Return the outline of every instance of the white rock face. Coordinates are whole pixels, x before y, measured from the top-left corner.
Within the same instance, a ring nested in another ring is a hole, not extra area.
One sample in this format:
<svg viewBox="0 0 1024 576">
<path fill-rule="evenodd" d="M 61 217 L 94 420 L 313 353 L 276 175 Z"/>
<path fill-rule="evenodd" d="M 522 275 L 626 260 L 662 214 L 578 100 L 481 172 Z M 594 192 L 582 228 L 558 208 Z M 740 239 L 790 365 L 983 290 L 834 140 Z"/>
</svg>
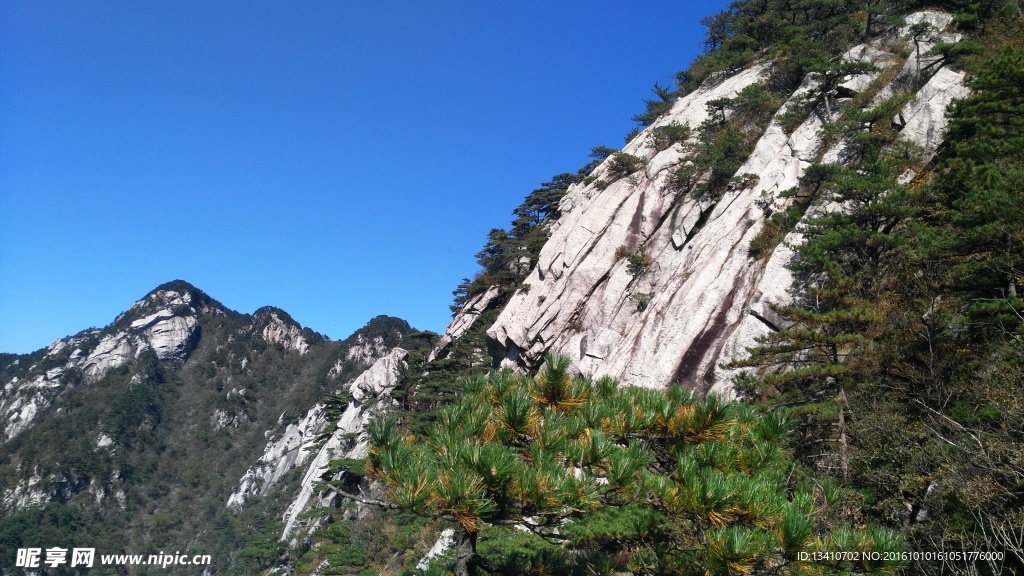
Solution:
<svg viewBox="0 0 1024 576">
<path fill-rule="evenodd" d="M 0 417 L 3 423 L 3 438 L 4 442 L 28 428 L 39 413 L 50 405 L 66 386 L 62 379 L 69 369 L 80 369 L 85 383 L 95 382 L 114 369 L 134 359 L 147 350 L 152 350 L 159 360 L 185 360 L 194 347 L 199 336 L 197 313 L 210 310 L 204 305 L 194 301 L 188 292 L 172 290 L 159 290 L 137 302 L 115 322 L 132 312 L 152 311 L 115 332 L 109 332 L 97 340 L 102 331 L 91 330 L 72 337 L 60 339 L 48 348 L 40 364 L 60 362 L 58 366 L 42 370 L 33 365 L 31 378 L 23 381 L 13 380 L 6 383 L 0 393 Z M 69 348 L 72 353 L 63 356 Z"/>
<path fill-rule="evenodd" d="M 936 10 L 923 10 L 907 15 L 904 26 L 900 28 L 897 34 L 898 37 L 907 38 L 911 38 L 911 28 L 916 25 L 923 24 L 929 25 L 931 29 L 928 37 L 941 33 L 953 23 L 954 17 L 952 14 Z"/>
<path fill-rule="evenodd" d="M 452 343 L 466 333 L 484 311 L 485 312 L 498 295 L 500 290 L 498 286 L 491 286 L 486 292 L 470 297 L 452 320 L 441 337 L 428 356 L 428 361 L 432 361 Z"/>
<path fill-rule="evenodd" d="M 128 329 L 105 336 L 96 348 L 90 352 L 81 365 L 86 380 L 98 380 L 111 369 L 120 366 L 137 357 L 146 350 L 153 350 L 159 360 L 185 360 L 192 349 L 198 337 L 198 325 L 197 312 L 207 310 L 201 306 L 199 310 L 194 306 L 191 294 L 172 290 L 160 290 L 135 303 L 126 313 L 146 308 L 155 309 L 153 313 L 131 322 Z"/>
<path fill-rule="evenodd" d="M 84 376 L 90 380 L 98 380 L 110 370 L 126 363 L 148 348 L 147 344 L 135 335 L 124 332 L 107 335 L 84 361 L 82 368 Z"/>
<path fill-rule="evenodd" d="M 965 73 L 947 68 L 943 68 L 936 72 L 905 106 L 900 112 L 905 124 L 900 137 L 915 143 L 932 154 L 941 143 L 948 122 L 945 116 L 945 112 L 953 100 L 966 97 L 970 92 L 964 84 Z"/>
<path fill-rule="evenodd" d="M 286 474 L 306 461 L 310 455 L 309 449 L 313 446 L 315 438 L 327 423 L 322 404 L 317 404 L 304 415 L 298 422 L 289 424 L 280 438 L 268 443 L 263 454 L 255 465 L 249 468 L 240 480 L 238 489 L 230 495 L 226 506 L 235 510 L 240 510 L 248 496 L 264 494 Z"/>
<path fill-rule="evenodd" d="M 9 401 L 6 397 L 0 406 L 5 417 L 4 440 L 10 439 L 24 430 L 29 426 L 41 408 L 46 406 L 50 403 L 43 394 L 22 394 L 18 396 L 10 393 L 12 397 Z M 19 392 L 27 392 L 27 390 L 19 390 Z"/>
<path fill-rule="evenodd" d="M 371 339 L 367 339 L 362 334 L 358 334 L 356 340 L 356 344 L 350 348 L 346 354 L 346 359 L 356 361 L 367 365 L 371 364 L 388 353 L 388 349 L 382 336 L 377 336 Z"/>
<path fill-rule="evenodd" d="M 144 338 L 160 360 L 183 359 L 187 354 L 198 320 L 194 315 L 182 316 L 175 315 L 174 311 L 163 309 L 143 319 L 132 321 L 131 328 L 142 330 Z"/>
<path fill-rule="evenodd" d="M 12 488 L 4 488 L 0 508 L 11 512 L 15 512 L 23 509 L 42 505 L 49 501 L 50 497 L 47 491 L 41 488 L 42 479 L 38 474 L 34 474 L 29 478 L 22 481 Z"/>
<path fill-rule="evenodd" d="M 339 419 L 337 429 L 322 447 L 314 453 L 311 449 L 317 436 L 324 430 L 328 423 L 321 403 L 309 410 L 301 420 L 288 426 L 280 437 L 269 442 L 258 462 L 247 471 L 239 481 L 239 488 L 228 498 L 227 507 L 237 510 L 243 506 L 248 496 L 267 493 L 285 474 L 298 467 L 308 464 L 297 495 L 284 514 L 285 527 L 281 540 L 287 539 L 299 524 L 298 516 L 308 507 L 316 492 L 314 485 L 323 478 L 330 460 L 340 458 L 363 458 L 367 455 L 368 441 L 367 424 L 380 415 L 384 408 L 393 406 L 389 395 L 397 381 L 408 352 L 400 348 L 394 348 L 378 359 L 366 370 L 348 384 L 347 389 L 353 399 Z"/>
<path fill-rule="evenodd" d="M 748 245 L 765 223 L 765 201 L 780 209 L 789 202 L 778 194 L 796 185 L 810 163 L 843 161 L 842 146 L 825 151 L 820 132 L 825 111 L 819 110 L 789 135 L 773 120 L 736 176 L 753 173 L 759 178 L 731 188 L 717 201 L 680 196 L 667 184 L 674 167 L 687 161 L 685 148 L 678 146 L 656 153 L 648 144 L 650 130 L 673 122 L 696 127 L 706 119 L 708 100 L 732 96 L 766 76 L 765 67 L 756 66 L 698 89 L 675 103 L 671 111 L 627 145 L 623 151 L 648 159 L 646 170 L 615 181 L 603 190 L 580 183 L 570 188 L 560 204 L 562 214 L 540 254 L 539 263 L 526 280 L 529 289 L 516 293 L 488 332 L 490 350 L 507 365 L 536 366 L 548 350 L 568 355 L 580 371 L 596 376 L 611 375 L 626 384 L 661 388 L 675 381 L 693 388 L 731 393 L 731 374 L 718 365 L 745 356 L 745 350 L 780 323 L 768 305 L 791 303 L 793 278 L 787 267 L 801 238 L 792 233 L 765 262 L 751 259 Z M 951 99 L 963 95 L 962 74 L 939 69 L 904 109 L 904 136 L 933 152 L 945 127 L 945 109 Z M 882 68 L 899 63 L 885 42 L 851 49 L 846 58 L 867 60 Z M 652 264 L 640 274 L 632 274 L 626 260 L 615 257 L 621 246 L 631 251 L 643 247 Z M 908 87 L 919 81 L 902 77 L 917 72 L 918 64 L 914 58 L 895 76 Z M 880 73 L 874 71 L 853 83 L 858 90 L 866 89 Z M 608 180 L 606 161 L 592 175 Z M 805 83 L 801 91 L 814 88 L 813 83 Z"/>
<path fill-rule="evenodd" d="M 289 506 L 284 515 L 285 525 L 281 539 L 286 541 L 298 525 L 298 517 L 307 507 L 315 492 L 314 484 L 322 479 L 331 460 L 339 458 L 361 459 L 366 457 L 368 448 L 368 425 L 371 420 L 381 416 L 384 408 L 391 406 L 390 394 L 404 365 L 404 360 L 408 353 L 404 349 L 395 348 L 388 355 L 381 358 L 352 382 L 348 387 L 353 399 L 339 420 L 337 429 L 312 460 L 302 480 L 299 493 Z"/>
<path fill-rule="evenodd" d="M 174 290 L 164 290 L 157 290 L 141 300 L 136 302 L 124 313 L 118 316 L 117 320 L 130 313 L 142 309 L 156 307 L 172 309 L 178 307 L 188 306 L 205 311 L 206 307 L 197 303 L 193 303 L 193 299 L 191 293 Z"/>
<path fill-rule="evenodd" d="M 271 310 L 258 315 L 266 314 L 267 322 L 260 333 L 263 339 L 268 343 L 282 346 L 286 350 L 293 350 L 299 352 L 300 355 L 304 354 L 309 350 L 309 345 L 303 336 L 301 329 L 296 326 L 281 319 L 277 312 Z"/>
<path fill-rule="evenodd" d="M 449 549 L 453 547 L 455 543 L 454 536 L 454 529 L 448 529 L 443 530 L 431 548 L 419 561 L 415 567 L 419 570 L 428 570 L 430 561 L 442 555 Z"/>
</svg>

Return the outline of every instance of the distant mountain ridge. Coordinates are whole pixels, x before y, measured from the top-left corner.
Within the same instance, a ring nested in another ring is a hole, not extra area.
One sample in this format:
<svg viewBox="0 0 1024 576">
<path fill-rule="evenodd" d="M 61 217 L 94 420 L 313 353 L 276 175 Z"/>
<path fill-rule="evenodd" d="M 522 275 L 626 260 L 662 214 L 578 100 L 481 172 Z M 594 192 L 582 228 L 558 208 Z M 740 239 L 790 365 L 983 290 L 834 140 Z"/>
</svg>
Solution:
<svg viewBox="0 0 1024 576">
<path fill-rule="evenodd" d="M 270 444 L 289 445 L 289 431 L 302 429 L 314 435 L 328 423 L 315 407 L 326 397 L 349 393 L 349 382 L 385 357 L 391 379 L 402 367 L 403 345 L 414 349 L 429 345 L 431 335 L 416 332 L 404 320 L 380 315 L 345 340 L 335 342 L 297 323 L 284 310 L 264 306 L 250 315 L 233 311 L 191 284 L 178 280 L 158 286 L 102 329 L 91 329 L 55 341 L 51 346 L 29 354 L 0 356 L 0 547 L 2 572 L 14 558 L 13 549 L 26 544 L 92 546 L 105 553 L 138 553 L 154 549 L 189 548 L 218 556 L 215 572 L 249 573 L 254 567 L 236 554 L 252 544 L 252 526 L 259 525 L 275 542 L 281 533 L 281 519 L 299 487 L 307 452 L 287 447 L 289 465 L 279 465 L 271 480 L 261 484 L 232 510 L 227 505 L 249 467 L 257 462 Z M 194 535 L 208 532 L 216 523 L 218 535 L 197 542 Z"/>
</svg>

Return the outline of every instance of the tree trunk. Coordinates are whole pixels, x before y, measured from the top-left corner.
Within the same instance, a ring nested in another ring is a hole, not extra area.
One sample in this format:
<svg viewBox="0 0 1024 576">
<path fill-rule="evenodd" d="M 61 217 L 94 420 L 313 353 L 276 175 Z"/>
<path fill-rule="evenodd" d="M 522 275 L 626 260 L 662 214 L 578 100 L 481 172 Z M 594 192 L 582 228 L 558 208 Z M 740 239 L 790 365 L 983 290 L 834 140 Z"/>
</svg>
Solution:
<svg viewBox="0 0 1024 576">
<path fill-rule="evenodd" d="M 460 527 L 457 533 L 458 538 L 456 551 L 455 576 L 478 576 L 477 566 L 479 558 L 476 553 L 476 533 L 471 533 Z"/>
<path fill-rule="evenodd" d="M 847 407 L 847 401 L 844 389 L 841 387 L 839 391 L 839 413 L 838 418 L 839 440 L 840 462 L 844 481 L 849 480 L 849 465 L 848 446 L 846 432 L 845 411 Z"/>
</svg>

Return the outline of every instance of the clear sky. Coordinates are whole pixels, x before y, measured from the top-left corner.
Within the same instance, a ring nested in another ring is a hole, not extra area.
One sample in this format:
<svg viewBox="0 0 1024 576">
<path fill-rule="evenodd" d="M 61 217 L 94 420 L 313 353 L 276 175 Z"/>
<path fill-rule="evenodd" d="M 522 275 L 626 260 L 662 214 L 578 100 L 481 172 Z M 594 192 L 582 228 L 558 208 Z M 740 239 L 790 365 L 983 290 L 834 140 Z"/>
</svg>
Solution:
<svg viewBox="0 0 1024 576">
<path fill-rule="evenodd" d="M 43 2 L 11 0 L 0 3 L 0 351 L 25 353 L 91 326 L 102 326 L 163 281 L 185 279 L 234 310 L 250 312 L 263 305 L 279 306 L 304 325 L 339 340 L 379 313 L 402 317 L 418 328 L 442 332 L 450 318 L 451 290 L 478 269 L 474 258 L 491 228 L 509 226 L 513 207 L 551 175 L 579 169 L 593 145 L 621 146 L 654 81 L 667 86 L 698 52 L 704 34 L 698 20 L 725 7 L 725 0 L 659 2 L 337 1 L 326 2 L 172 1 Z"/>
</svg>

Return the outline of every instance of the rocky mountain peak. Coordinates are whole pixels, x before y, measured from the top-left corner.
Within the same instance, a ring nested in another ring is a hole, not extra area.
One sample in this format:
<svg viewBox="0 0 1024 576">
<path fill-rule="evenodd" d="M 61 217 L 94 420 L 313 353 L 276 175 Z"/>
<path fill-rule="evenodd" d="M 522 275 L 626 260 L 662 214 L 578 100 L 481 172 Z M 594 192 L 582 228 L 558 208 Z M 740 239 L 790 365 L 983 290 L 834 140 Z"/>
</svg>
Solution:
<svg viewBox="0 0 1024 576">
<path fill-rule="evenodd" d="M 126 320 L 132 322 L 160 310 L 168 310 L 180 315 L 185 315 L 211 311 L 223 313 L 224 309 L 222 305 L 204 292 L 184 280 L 175 280 L 160 285 L 130 307 L 115 320 L 115 325 Z"/>
<path fill-rule="evenodd" d="M 303 354 L 308 352 L 310 343 L 303 333 L 302 327 L 285 312 L 278 308 L 267 306 L 259 309 L 254 313 L 252 325 L 255 333 L 259 335 L 266 342 L 271 345 L 279 346 L 286 350 L 293 350 Z"/>
<path fill-rule="evenodd" d="M 43 352 L 38 360 L 11 377 L 0 392 L 0 415 L 4 422 L 4 441 L 8 440 L 28 427 L 38 413 L 47 407 L 66 388 L 80 382 L 89 383 L 101 379 L 110 371 L 138 358 L 149 351 L 159 360 L 184 362 L 199 340 L 199 313 L 226 314 L 220 304 L 187 282 L 177 280 L 158 287 L 136 302 L 104 329 L 89 329 L 72 336 L 59 339 Z"/>
</svg>

